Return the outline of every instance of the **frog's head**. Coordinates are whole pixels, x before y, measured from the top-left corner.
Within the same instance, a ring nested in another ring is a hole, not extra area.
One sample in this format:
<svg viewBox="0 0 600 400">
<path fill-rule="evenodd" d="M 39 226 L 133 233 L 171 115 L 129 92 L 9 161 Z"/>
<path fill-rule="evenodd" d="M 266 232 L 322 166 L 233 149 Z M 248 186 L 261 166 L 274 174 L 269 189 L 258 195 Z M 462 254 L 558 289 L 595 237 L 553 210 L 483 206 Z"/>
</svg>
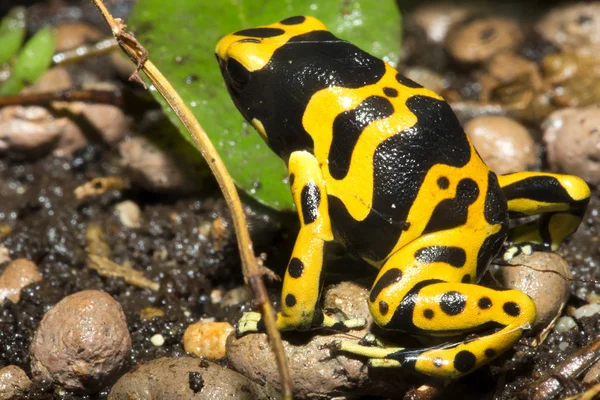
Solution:
<svg viewBox="0 0 600 400">
<path fill-rule="evenodd" d="M 284 158 L 293 151 L 303 149 L 311 149 L 313 145 L 312 140 L 303 129 L 301 119 L 308 100 L 314 92 L 310 76 L 311 60 L 319 49 L 317 45 L 322 42 L 324 34 L 330 40 L 341 41 L 332 35 L 320 21 L 313 17 L 295 16 L 270 25 L 237 31 L 222 38 L 216 46 L 216 56 L 228 90 L 235 104 L 247 121 L 251 123 L 273 150 Z"/>
</svg>

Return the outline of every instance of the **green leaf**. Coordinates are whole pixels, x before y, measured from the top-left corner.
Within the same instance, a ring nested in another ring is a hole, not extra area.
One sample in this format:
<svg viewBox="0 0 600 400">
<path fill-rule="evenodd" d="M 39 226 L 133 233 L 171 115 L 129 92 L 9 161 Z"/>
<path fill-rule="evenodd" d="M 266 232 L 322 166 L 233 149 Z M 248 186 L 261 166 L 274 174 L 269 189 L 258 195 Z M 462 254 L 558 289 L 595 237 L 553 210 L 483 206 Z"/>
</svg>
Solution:
<svg viewBox="0 0 600 400">
<path fill-rule="evenodd" d="M 400 48 L 400 15 L 394 0 L 334 0 L 319 2 L 303 0 L 270 1 L 264 0 L 232 0 L 228 1 L 196 0 L 165 1 L 161 0 L 140 0 L 136 5 L 128 21 L 129 27 L 133 29 L 139 42 L 148 49 L 150 58 L 166 76 L 190 108 L 209 135 L 238 186 L 257 200 L 276 209 L 289 209 L 293 205 L 286 179 L 287 173 L 283 162 L 271 152 L 259 136 L 245 123 L 229 97 L 223 82 L 214 54 L 215 46 L 221 37 L 234 31 L 255 26 L 269 24 L 294 15 L 312 15 L 322 20 L 335 34 L 392 63 L 396 63 Z M 179 126 L 175 116 L 156 94 L 171 120 Z M 181 132 L 191 141 L 186 131 L 180 126 Z"/>
<path fill-rule="evenodd" d="M 16 94 L 24 87 L 38 79 L 50 66 L 55 48 L 55 36 L 50 27 L 47 26 L 41 29 L 32 37 L 27 42 L 17 57 L 12 69 L 10 78 L 0 87 L 0 95 Z"/>
<path fill-rule="evenodd" d="M 13 7 L 10 11 L 0 22 L 0 43 L 3 43 L 0 47 L 0 65 L 4 64 L 11 60 L 13 56 L 17 53 L 23 42 L 26 32 L 26 9 L 23 7 Z"/>
</svg>

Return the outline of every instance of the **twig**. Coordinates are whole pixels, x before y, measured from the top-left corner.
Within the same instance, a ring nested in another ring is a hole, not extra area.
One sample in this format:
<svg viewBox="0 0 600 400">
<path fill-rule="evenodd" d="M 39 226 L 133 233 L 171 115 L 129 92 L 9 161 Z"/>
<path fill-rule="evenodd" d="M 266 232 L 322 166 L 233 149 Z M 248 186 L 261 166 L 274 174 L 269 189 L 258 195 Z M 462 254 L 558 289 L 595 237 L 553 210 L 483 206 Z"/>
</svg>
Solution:
<svg viewBox="0 0 600 400">
<path fill-rule="evenodd" d="M 255 301 L 260 306 L 268 336 L 276 358 L 280 375 L 283 395 L 285 399 L 292 399 L 292 384 L 279 331 L 276 326 L 275 317 L 275 312 L 269 300 L 262 277 L 262 273 L 257 263 L 247 227 L 246 220 L 237 190 L 226 168 L 207 135 L 188 108 L 170 84 L 148 58 L 148 53 L 136 40 L 132 35 L 124 31 L 125 26 L 121 20 L 113 18 L 106 8 L 101 0 L 94 0 L 94 2 L 111 28 L 112 32 L 122 49 L 137 65 L 136 73 L 129 79 L 143 82 L 139 77 L 137 70 L 141 68 L 187 129 L 213 173 L 219 185 L 231 212 L 237 237 L 242 264 L 242 271 L 249 285 L 253 292 Z"/>
<path fill-rule="evenodd" d="M 58 101 L 81 101 L 94 103 L 109 104 L 120 107 L 122 104 L 122 94 L 120 90 L 109 90 L 75 89 L 68 89 L 58 91 L 4 96 L 0 96 L 0 107 L 11 105 L 42 105 Z"/>
<path fill-rule="evenodd" d="M 69 50 L 58 52 L 53 55 L 52 60 L 54 65 L 62 65 L 74 63 L 90 58 L 102 55 L 109 53 L 117 48 L 118 44 L 113 37 L 107 39 L 103 39 L 92 44 L 85 44 Z"/>
</svg>

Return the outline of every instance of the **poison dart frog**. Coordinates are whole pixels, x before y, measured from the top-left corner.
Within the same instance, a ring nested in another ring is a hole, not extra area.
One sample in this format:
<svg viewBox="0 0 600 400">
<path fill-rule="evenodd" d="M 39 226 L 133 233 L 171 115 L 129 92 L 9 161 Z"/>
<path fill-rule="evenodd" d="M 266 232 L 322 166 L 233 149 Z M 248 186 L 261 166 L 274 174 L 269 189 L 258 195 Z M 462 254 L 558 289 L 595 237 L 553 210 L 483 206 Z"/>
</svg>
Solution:
<svg viewBox="0 0 600 400">
<path fill-rule="evenodd" d="M 591 194 L 584 180 L 574 176 L 535 172 L 521 172 L 498 176 L 486 166 L 469 140 L 449 105 L 437 94 L 400 74 L 392 66 L 330 33 L 321 21 L 309 16 L 295 16 L 270 25 L 241 30 L 221 38 L 215 52 L 227 88 L 237 108 L 288 167 L 291 190 L 301 226 L 284 278 L 277 327 L 282 330 L 301 330 L 322 327 L 343 331 L 365 325 L 364 319 L 337 320 L 317 308 L 326 242 L 335 241 L 379 270 L 368 299 L 369 310 L 379 327 L 418 335 L 443 336 L 476 333 L 464 341 L 437 348 L 410 349 L 382 347 L 345 340 L 335 342 L 336 349 L 368 357 L 370 365 L 408 368 L 433 377 L 456 378 L 471 372 L 510 348 L 535 319 L 535 305 L 528 296 L 517 290 L 496 290 L 478 285 L 479 279 L 502 249 L 506 260 L 520 252 L 557 249 L 563 240 L 577 229 Z M 245 313 L 237 325 L 238 335 L 265 329 L 259 313 Z M 509 218 L 539 215 L 538 219 L 510 228 Z"/>
</svg>

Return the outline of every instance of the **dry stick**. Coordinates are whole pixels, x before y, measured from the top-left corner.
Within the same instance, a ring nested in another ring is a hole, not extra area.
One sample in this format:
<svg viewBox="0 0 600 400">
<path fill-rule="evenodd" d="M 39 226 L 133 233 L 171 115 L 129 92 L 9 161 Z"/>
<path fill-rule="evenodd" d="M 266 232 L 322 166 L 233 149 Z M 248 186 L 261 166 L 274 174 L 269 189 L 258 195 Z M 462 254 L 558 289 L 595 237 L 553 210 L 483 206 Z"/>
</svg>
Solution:
<svg viewBox="0 0 600 400">
<path fill-rule="evenodd" d="M 122 106 L 122 95 L 120 90 L 105 90 L 83 89 L 68 89 L 49 92 L 23 94 L 6 96 L 0 96 L 0 107 L 11 105 L 42 105 L 51 103 L 57 101 L 80 101 L 113 105 L 118 106 Z"/>
<path fill-rule="evenodd" d="M 119 19 L 114 19 L 104 6 L 102 0 L 94 0 L 94 2 L 111 28 L 113 34 L 123 50 L 146 74 L 188 130 L 216 178 L 231 212 L 238 241 L 238 245 L 242 263 L 243 273 L 254 294 L 255 300 L 260 306 L 269 338 L 276 357 L 282 386 L 283 398 L 292 399 L 292 384 L 279 331 L 276 326 L 275 313 L 268 297 L 262 277 L 262 273 L 257 263 L 247 228 L 246 220 L 236 188 L 223 163 L 205 132 L 176 92 L 158 70 L 147 58 L 147 52 L 131 35 L 124 31 L 124 23 Z M 141 81 L 137 72 L 130 79 Z"/>
</svg>

